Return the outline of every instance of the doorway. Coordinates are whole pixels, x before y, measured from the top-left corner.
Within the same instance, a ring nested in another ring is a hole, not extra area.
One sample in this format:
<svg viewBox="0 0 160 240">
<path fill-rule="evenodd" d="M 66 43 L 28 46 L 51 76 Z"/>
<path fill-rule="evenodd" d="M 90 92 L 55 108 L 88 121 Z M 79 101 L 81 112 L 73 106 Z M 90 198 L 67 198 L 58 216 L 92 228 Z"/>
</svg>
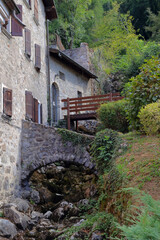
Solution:
<svg viewBox="0 0 160 240">
<path fill-rule="evenodd" d="M 52 86 L 52 120 L 53 124 L 57 123 L 59 119 L 59 114 L 60 116 L 59 111 L 59 89 L 57 84 L 55 83 L 53 83 Z"/>
</svg>

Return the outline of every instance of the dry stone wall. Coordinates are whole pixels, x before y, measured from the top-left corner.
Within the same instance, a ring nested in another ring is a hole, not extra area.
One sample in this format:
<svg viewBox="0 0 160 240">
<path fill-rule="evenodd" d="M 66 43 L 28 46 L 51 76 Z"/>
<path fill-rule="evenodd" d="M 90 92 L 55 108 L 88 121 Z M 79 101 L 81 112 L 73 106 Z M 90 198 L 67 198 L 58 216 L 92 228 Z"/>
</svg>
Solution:
<svg viewBox="0 0 160 240">
<path fill-rule="evenodd" d="M 61 136 L 55 128 L 53 128 L 25 121 L 23 121 L 22 140 L 22 157 L 22 186 L 25 187 L 28 182 L 29 177 L 31 176 L 33 172 L 39 168 L 53 163 L 62 161 L 74 164 L 80 164 L 90 169 L 94 169 L 94 165 L 91 161 L 91 158 L 89 153 L 86 149 L 79 145 L 75 144 L 69 140 L 64 142 Z"/>
</svg>

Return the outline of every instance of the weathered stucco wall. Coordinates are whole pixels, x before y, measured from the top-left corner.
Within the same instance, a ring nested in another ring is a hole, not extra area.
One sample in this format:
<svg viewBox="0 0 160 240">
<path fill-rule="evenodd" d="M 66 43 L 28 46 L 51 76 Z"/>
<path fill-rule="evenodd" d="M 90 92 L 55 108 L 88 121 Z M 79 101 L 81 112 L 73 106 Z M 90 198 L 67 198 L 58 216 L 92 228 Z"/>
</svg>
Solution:
<svg viewBox="0 0 160 240">
<path fill-rule="evenodd" d="M 33 18 L 34 16 L 34 4 L 32 0 L 32 9 L 29 9 L 24 2 L 26 0 L 15 0 L 16 3 L 23 5 L 23 22 L 27 28 L 31 30 L 31 57 L 29 60 L 25 55 L 25 34 L 23 29 L 23 37 L 13 37 L 10 39 L 2 32 L 0 32 L 0 201 L 7 201 L 8 197 L 18 192 L 18 186 L 20 175 L 20 154 L 21 130 L 22 119 L 25 119 L 25 90 L 31 91 L 34 97 L 38 99 L 43 105 L 43 123 L 47 122 L 47 74 L 46 55 L 46 36 L 45 15 L 44 6 L 42 0 L 38 0 L 39 6 L 38 5 L 39 13 L 39 25 L 36 24 Z M 12 118 L 9 120 L 3 118 L 3 86 L 12 90 Z M 38 73 L 34 67 L 35 63 L 35 44 L 39 44 L 41 47 L 41 69 Z"/>
<path fill-rule="evenodd" d="M 71 98 L 76 98 L 78 97 L 77 93 L 78 91 L 82 93 L 82 96 L 90 96 L 91 94 L 91 89 L 90 82 L 88 79 L 88 78 L 77 72 L 69 66 L 66 65 L 56 59 L 52 57 L 50 57 L 50 62 L 51 82 L 51 104 L 52 102 L 52 84 L 54 83 L 56 86 L 58 90 L 58 105 L 59 119 L 63 119 L 63 116 L 66 115 L 66 112 L 61 110 L 62 107 L 64 107 L 64 103 L 61 102 L 62 99 Z M 59 71 L 64 73 L 65 75 L 65 80 L 60 79 L 59 75 Z M 50 113 L 53 114 L 53 112 Z"/>
<path fill-rule="evenodd" d="M 60 133 L 54 128 L 49 127 L 29 122 L 25 121 L 23 122 L 22 141 L 22 184 L 24 187 L 27 182 L 30 175 L 37 169 L 41 167 L 58 161 L 62 161 L 74 164 L 81 164 L 88 168 L 93 169 L 95 165 L 90 161 L 91 159 L 89 153 L 86 149 L 88 145 L 84 147 L 76 144 L 70 139 L 64 142 Z M 84 138 L 92 140 L 94 137 L 84 137 Z"/>
</svg>

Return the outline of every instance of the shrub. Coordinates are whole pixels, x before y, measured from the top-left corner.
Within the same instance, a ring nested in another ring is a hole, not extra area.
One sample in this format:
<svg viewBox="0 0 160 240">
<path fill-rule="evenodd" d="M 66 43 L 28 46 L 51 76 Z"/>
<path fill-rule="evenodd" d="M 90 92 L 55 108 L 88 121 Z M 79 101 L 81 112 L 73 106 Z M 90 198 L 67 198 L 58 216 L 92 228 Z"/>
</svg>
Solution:
<svg viewBox="0 0 160 240">
<path fill-rule="evenodd" d="M 160 201 L 157 201 L 153 199 L 150 195 L 144 195 L 144 198 L 143 196 L 142 201 L 144 205 L 142 209 L 141 208 L 141 213 L 136 220 L 133 221 L 133 225 L 131 226 L 125 226 L 125 225 L 119 228 L 123 231 L 123 236 L 125 236 L 127 240 L 159 240 L 160 238 Z M 133 216 L 130 217 L 133 218 Z"/>
<path fill-rule="evenodd" d="M 113 165 L 111 163 L 114 155 L 116 151 L 119 146 L 120 140 L 120 138 L 117 132 L 110 129 L 106 129 L 97 133 L 93 143 L 92 144 L 91 151 L 94 162 L 96 162 L 96 165 L 99 171 L 102 172 L 106 169 L 111 169 L 109 168 Z"/>
<path fill-rule="evenodd" d="M 128 132 L 128 124 L 126 112 L 125 113 L 126 101 L 124 100 L 120 100 L 116 102 L 111 102 L 101 105 L 101 106 L 98 111 L 98 116 L 100 120 L 105 127 L 105 128 L 109 128 L 113 130 L 119 131 L 124 133 L 127 132 Z"/>
<path fill-rule="evenodd" d="M 140 113 L 139 111 L 138 117 L 140 118 L 140 122 L 143 128 L 144 132 L 148 135 L 152 135 L 160 133 L 160 101 L 157 101 L 159 102 L 149 104 L 145 107 L 141 108 Z"/>
<path fill-rule="evenodd" d="M 140 74 L 135 77 L 131 78 L 130 82 L 125 85 L 125 92 L 127 103 L 128 101 L 127 108 L 127 117 L 129 121 L 130 125 L 132 129 L 139 129 L 140 127 L 140 121 L 138 117 L 139 112 L 142 107 L 147 105 L 147 104 L 155 102 L 159 99 L 160 99 L 160 60 L 156 58 L 152 58 L 152 59 L 146 61 L 146 63 L 139 69 L 141 70 Z"/>
</svg>

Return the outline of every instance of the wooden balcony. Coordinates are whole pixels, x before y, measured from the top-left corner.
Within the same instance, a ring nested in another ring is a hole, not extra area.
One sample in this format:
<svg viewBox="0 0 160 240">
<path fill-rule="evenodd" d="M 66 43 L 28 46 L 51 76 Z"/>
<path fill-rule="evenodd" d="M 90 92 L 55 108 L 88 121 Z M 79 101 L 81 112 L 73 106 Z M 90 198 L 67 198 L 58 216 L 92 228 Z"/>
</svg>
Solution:
<svg viewBox="0 0 160 240">
<path fill-rule="evenodd" d="M 68 128 L 70 131 L 71 121 L 76 121 L 76 129 L 78 129 L 78 121 L 83 120 L 88 120 L 95 119 L 97 118 L 97 114 L 96 112 L 98 108 L 99 108 L 101 104 L 113 101 L 117 101 L 122 99 L 124 98 L 120 96 L 120 93 L 108 93 L 110 94 L 100 95 L 90 96 L 78 98 L 72 98 L 62 99 L 62 102 L 66 103 L 66 107 L 63 107 L 62 110 L 67 110 L 67 115 L 64 117 L 67 118 L 67 121 Z"/>
</svg>

